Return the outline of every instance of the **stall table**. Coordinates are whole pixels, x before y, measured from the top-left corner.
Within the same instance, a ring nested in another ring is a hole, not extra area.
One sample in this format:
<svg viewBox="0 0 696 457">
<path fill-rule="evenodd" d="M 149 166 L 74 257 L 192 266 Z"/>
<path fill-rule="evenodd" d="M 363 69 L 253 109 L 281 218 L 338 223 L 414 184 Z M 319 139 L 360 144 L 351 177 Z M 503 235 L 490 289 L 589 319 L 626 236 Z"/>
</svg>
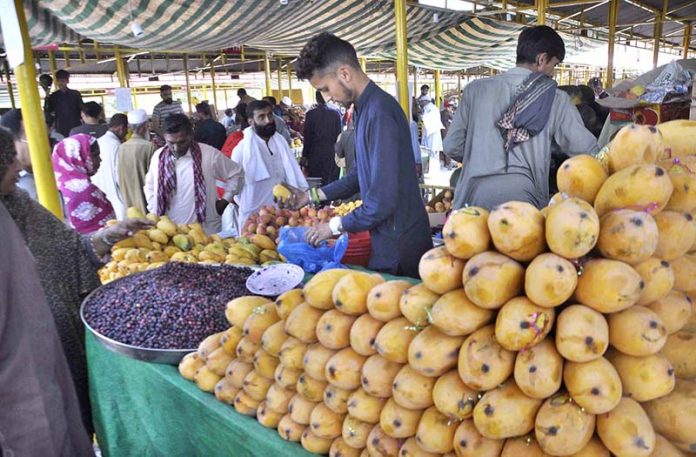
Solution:
<svg viewBox="0 0 696 457">
<path fill-rule="evenodd" d="M 173 457 L 214 456 L 252 457 L 302 457 L 315 455 L 304 450 L 299 444 L 282 440 L 275 429 L 265 428 L 253 418 L 238 414 L 233 408 L 218 401 L 214 395 L 200 391 L 194 383 L 183 379 L 175 366 L 141 362 L 115 353 L 103 347 L 89 331 L 86 336 L 90 389 L 94 423 L 102 453 L 105 457 L 162 456 Z"/>
</svg>

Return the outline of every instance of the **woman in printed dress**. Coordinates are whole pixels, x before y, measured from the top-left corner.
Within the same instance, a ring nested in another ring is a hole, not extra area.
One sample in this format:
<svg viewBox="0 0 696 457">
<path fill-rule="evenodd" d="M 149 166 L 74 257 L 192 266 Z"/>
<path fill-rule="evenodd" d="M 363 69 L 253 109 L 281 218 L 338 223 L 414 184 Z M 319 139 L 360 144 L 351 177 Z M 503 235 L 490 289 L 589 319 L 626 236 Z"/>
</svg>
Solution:
<svg viewBox="0 0 696 457">
<path fill-rule="evenodd" d="M 85 134 L 78 134 L 67 138 L 56 145 L 52 156 L 52 160 L 58 186 L 63 197 L 65 214 L 72 227 L 79 233 L 84 234 L 93 233 L 106 226 L 107 221 L 115 218 L 114 210 L 105 195 L 90 179 L 98 170 L 101 162 L 99 154 L 99 146 L 95 137 Z"/>
</svg>

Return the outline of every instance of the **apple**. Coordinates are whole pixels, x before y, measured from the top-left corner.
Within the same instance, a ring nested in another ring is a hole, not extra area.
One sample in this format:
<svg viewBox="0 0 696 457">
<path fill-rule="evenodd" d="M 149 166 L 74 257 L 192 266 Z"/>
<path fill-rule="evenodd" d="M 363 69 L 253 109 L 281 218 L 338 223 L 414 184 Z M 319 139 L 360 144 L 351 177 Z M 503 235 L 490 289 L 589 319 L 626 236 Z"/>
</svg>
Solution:
<svg viewBox="0 0 696 457">
<path fill-rule="evenodd" d="M 268 215 L 270 214 L 266 208 L 267 207 L 263 207 L 259 210 L 258 214 L 259 216 L 263 216 Z"/>
<path fill-rule="evenodd" d="M 267 229 L 265 226 L 261 225 L 259 225 L 256 230 L 256 234 L 261 235 L 266 235 L 267 233 Z"/>
<path fill-rule="evenodd" d="M 317 215 L 317 210 L 313 208 L 309 208 L 307 212 L 307 216 L 312 217 L 316 217 Z"/>
<path fill-rule="evenodd" d="M 317 216 L 320 220 L 325 221 L 327 218 L 328 220 L 329 215 L 328 211 L 324 209 L 320 209 L 322 210 L 317 211 Z"/>
<path fill-rule="evenodd" d="M 256 223 L 252 223 L 248 225 L 247 230 L 247 231 L 251 233 L 255 233 L 257 229 L 258 225 Z"/>
<path fill-rule="evenodd" d="M 299 214 L 301 217 L 305 217 L 308 215 L 309 209 L 308 207 L 304 207 L 299 210 Z"/>
<path fill-rule="evenodd" d="M 299 224 L 299 220 L 295 217 L 290 217 L 288 221 L 288 225 L 292 227 L 297 227 Z"/>
<path fill-rule="evenodd" d="M 269 214 L 264 214 L 259 217 L 261 223 L 266 225 L 270 224 L 273 219 L 273 217 Z"/>
<path fill-rule="evenodd" d="M 275 219 L 275 224 L 277 227 L 281 227 L 287 224 L 288 220 L 287 218 L 283 216 L 280 216 Z"/>
<path fill-rule="evenodd" d="M 275 226 L 270 225 L 266 227 L 266 234 L 271 237 L 275 236 L 277 234 L 277 230 Z"/>
</svg>

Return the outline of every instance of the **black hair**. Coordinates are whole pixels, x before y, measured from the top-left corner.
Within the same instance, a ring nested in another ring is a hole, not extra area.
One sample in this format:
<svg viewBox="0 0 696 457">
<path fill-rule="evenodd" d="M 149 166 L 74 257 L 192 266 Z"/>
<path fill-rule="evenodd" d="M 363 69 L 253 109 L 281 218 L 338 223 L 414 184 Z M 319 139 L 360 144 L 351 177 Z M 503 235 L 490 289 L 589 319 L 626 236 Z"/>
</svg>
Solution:
<svg viewBox="0 0 696 457">
<path fill-rule="evenodd" d="M 172 90 L 172 87 L 169 85 L 165 85 L 167 84 L 160 86 L 160 93 L 165 91 L 168 90 Z"/>
<path fill-rule="evenodd" d="M 224 112 L 226 116 L 231 116 L 233 114 L 233 110 L 231 108 L 227 108 Z"/>
<path fill-rule="evenodd" d="M 562 62 L 565 57 L 565 48 L 563 40 L 558 33 L 548 26 L 542 25 L 524 29 L 518 39 L 516 64 L 534 64 L 538 55 L 543 53 L 547 54 L 548 59 L 555 57 Z"/>
<path fill-rule="evenodd" d="M 236 117 L 235 119 L 236 123 L 243 125 L 247 123 L 248 123 L 248 119 L 246 111 L 247 109 L 247 104 L 245 103 L 239 103 L 235 109 Z"/>
<path fill-rule="evenodd" d="M 212 111 L 210 105 L 206 102 L 200 102 L 202 103 L 198 103 L 195 107 L 196 112 L 204 115 L 210 117 L 212 117 Z"/>
<path fill-rule="evenodd" d="M 178 113 L 176 114 L 171 114 L 165 119 L 164 124 L 164 132 L 170 134 L 174 134 L 182 132 L 190 133 L 194 130 L 191 121 L 187 116 L 183 114 Z"/>
<path fill-rule="evenodd" d="M 355 69 L 360 70 L 360 66 L 355 49 L 350 43 L 335 36 L 327 32 L 322 32 L 309 40 L 305 45 L 301 51 L 298 59 L 295 64 L 298 79 L 303 80 L 308 80 L 312 78 L 316 72 L 321 72 L 329 68 L 342 64 L 347 65 Z"/>
<path fill-rule="evenodd" d="M 22 116 L 21 109 L 12 109 L 4 113 L 0 119 L 0 127 L 3 127 L 12 134 L 13 138 L 17 139 L 20 135 L 22 127 L 23 120 Z"/>
<path fill-rule="evenodd" d="M 319 90 L 316 90 L 315 93 L 315 98 L 317 103 L 321 105 L 327 104 L 321 93 Z"/>
<path fill-rule="evenodd" d="M 92 101 L 83 104 L 81 111 L 87 116 L 94 118 L 99 118 L 102 111 L 102 107 L 99 103 Z"/>
<path fill-rule="evenodd" d="M 41 74 L 39 78 L 39 81 L 42 86 L 50 87 L 53 83 L 53 79 L 51 75 L 47 74 Z"/>
<path fill-rule="evenodd" d="M 247 105 L 246 111 L 246 115 L 247 119 L 253 119 L 254 115 L 254 112 L 267 108 L 273 108 L 269 102 L 265 100 L 254 100 Z"/>
<path fill-rule="evenodd" d="M 602 84 L 602 83 L 600 78 L 595 76 L 595 77 L 590 78 L 588 82 L 588 86 L 589 86 L 592 88 L 596 87 L 600 87 Z"/>
<path fill-rule="evenodd" d="M 429 86 L 425 84 L 421 86 L 420 88 L 421 92 L 424 88 L 425 89 L 429 90 Z"/>
<path fill-rule="evenodd" d="M 268 101 L 274 108 L 277 104 L 277 101 L 275 97 L 273 96 L 266 96 L 262 99 Z"/>
<path fill-rule="evenodd" d="M 70 78 L 70 73 L 67 71 L 63 69 L 59 69 L 55 74 L 56 79 L 59 80 L 65 80 Z"/>
<path fill-rule="evenodd" d="M 237 90 L 237 93 L 238 97 L 241 97 L 248 94 L 244 88 L 241 88 Z"/>
<path fill-rule="evenodd" d="M 115 113 L 111 118 L 109 122 L 109 128 L 117 127 L 122 126 L 128 126 L 128 120 L 127 115 L 126 115 L 122 113 Z"/>
</svg>

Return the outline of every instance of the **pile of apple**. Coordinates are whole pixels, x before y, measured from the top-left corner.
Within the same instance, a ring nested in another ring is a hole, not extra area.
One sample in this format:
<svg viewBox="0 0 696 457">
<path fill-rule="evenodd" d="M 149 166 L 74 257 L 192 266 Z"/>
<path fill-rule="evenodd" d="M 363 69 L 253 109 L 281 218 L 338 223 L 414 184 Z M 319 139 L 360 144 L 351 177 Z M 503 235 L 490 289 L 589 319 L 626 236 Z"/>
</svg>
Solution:
<svg viewBox="0 0 696 457">
<path fill-rule="evenodd" d="M 247 237 L 254 234 L 266 235 L 279 242 L 278 238 L 281 227 L 285 226 L 296 227 L 309 227 L 328 222 L 330 218 L 334 216 L 334 212 L 332 208 L 328 207 L 318 209 L 308 206 L 302 208 L 298 210 L 280 209 L 272 205 L 262 206 L 258 213 L 253 213 L 247 220 L 242 229 L 242 235 Z"/>
</svg>

